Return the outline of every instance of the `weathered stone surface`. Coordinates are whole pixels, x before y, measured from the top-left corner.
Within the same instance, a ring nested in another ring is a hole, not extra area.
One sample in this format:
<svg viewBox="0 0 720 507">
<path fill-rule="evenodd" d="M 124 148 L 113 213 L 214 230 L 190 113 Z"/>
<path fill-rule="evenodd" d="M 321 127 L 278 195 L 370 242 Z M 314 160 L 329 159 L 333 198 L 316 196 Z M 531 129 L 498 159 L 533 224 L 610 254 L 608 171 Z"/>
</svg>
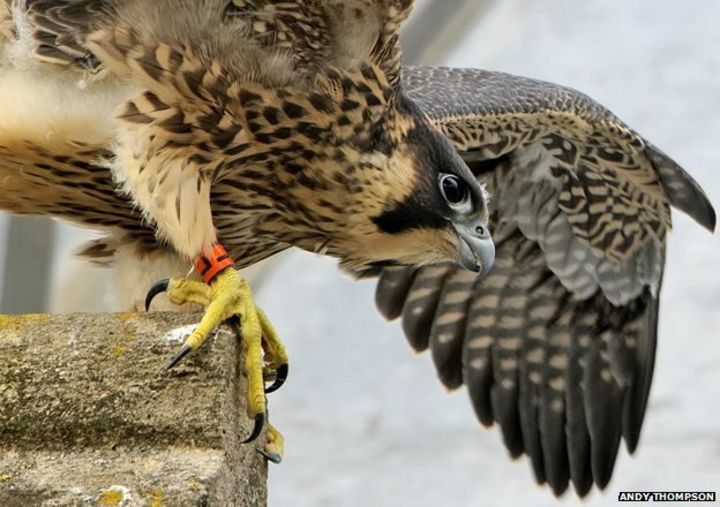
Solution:
<svg viewBox="0 0 720 507">
<path fill-rule="evenodd" d="M 169 372 L 164 369 L 194 322 L 200 320 L 198 315 L 149 313 L 135 314 L 46 316 L 0 316 L 0 505 L 230 505 L 257 506 L 266 504 L 266 465 L 253 446 L 240 444 L 252 426 L 245 414 L 245 380 L 241 373 L 239 339 L 228 329 L 222 328 L 198 350 Z"/>
<path fill-rule="evenodd" d="M 0 460 L 2 471 L 0 478 L 0 505 L 6 506 L 125 505 L 215 505 L 210 500 L 215 482 L 223 463 L 223 454 L 221 450 L 185 448 L 149 448 L 141 450 L 126 449 L 118 450 L 81 450 L 69 452 L 53 451 L 9 451 Z"/>
</svg>

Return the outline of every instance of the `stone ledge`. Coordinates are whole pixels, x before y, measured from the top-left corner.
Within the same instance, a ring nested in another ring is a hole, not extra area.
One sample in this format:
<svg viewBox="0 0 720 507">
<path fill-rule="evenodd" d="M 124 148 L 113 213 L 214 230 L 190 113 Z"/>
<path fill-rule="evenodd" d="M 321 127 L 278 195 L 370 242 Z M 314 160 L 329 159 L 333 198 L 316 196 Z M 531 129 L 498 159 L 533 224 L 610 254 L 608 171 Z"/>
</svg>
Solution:
<svg viewBox="0 0 720 507">
<path fill-rule="evenodd" d="M 69 452 L 55 451 L 6 452 L 0 459 L 0 506 L 59 505 L 146 505 L 155 507 L 161 505 L 210 505 L 214 479 L 219 476 L 223 463 L 223 453 L 219 450 L 180 448 L 151 449 L 145 450 L 124 449 L 110 450 L 86 450 Z"/>
<path fill-rule="evenodd" d="M 245 380 L 240 371 L 240 350 L 237 337 L 228 329 L 220 329 L 199 351 L 188 356 L 177 368 L 168 373 L 164 368 L 199 315 L 152 313 L 148 314 L 0 316 L 0 501 L 0 505 L 228 505 L 257 506 L 266 505 L 266 464 L 251 445 L 240 444 L 252 425 L 245 415 Z"/>
</svg>

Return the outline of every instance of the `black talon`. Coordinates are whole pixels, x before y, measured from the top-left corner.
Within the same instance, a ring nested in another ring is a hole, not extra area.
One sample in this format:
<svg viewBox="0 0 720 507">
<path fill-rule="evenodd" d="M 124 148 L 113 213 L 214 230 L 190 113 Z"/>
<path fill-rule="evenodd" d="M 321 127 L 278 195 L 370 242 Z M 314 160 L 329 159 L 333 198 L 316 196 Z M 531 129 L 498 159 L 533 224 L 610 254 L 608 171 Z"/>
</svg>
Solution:
<svg viewBox="0 0 720 507">
<path fill-rule="evenodd" d="M 171 361 L 167 367 L 167 371 L 171 369 L 179 363 L 187 354 L 193 350 L 189 345 L 184 345 L 177 354 L 173 357 Z"/>
<path fill-rule="evenodd" d="M 258 438 L 262 431 L 264 425 L 265 419 L 264 414 L 260 413 L 255 416 L 255 422 L 254 427 L 252 432 L 248 438 L 242 442 L 243 444 L 252 442 Z"/>
<path fill-rule="evenodd" d="M 167 291 L 169 284 L 169 279 L 165 279 L 155 283 L 149 290 L 146 297 L 145 302 L 145 308 L 146 312 L 149 311 L 149 308 L 152 301 L 157 295 L 166 291 Z"/>
<path fill-rule="evenodd" d="M 276 375 L 273 384 L 266 388 L 265 389 L 265 393 L 271 393 L 277 391 L 285 382 L 288 376 L 289 370 L 289 365 L 286 363 L 280 366 L 276 371 Z"/>
<path fill-rule="evenodd" d="M 279 464 L 282 462 L 282 456 L 276 453 L 271 453 L 259 448 L 256 448 L 256 451 L 263 456 L 268 460 L 272 462 L 272 463 Z"/>
</svg>

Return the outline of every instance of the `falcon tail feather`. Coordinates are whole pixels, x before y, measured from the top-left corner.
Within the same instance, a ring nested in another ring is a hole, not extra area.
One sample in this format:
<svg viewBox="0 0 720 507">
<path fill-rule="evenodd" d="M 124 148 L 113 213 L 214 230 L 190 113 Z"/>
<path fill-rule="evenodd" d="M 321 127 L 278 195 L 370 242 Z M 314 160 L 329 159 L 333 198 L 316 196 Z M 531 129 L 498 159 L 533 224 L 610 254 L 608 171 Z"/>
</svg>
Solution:
<svg viewBox="0 0 720 507">
<path fill-rule="evenodd" d="M 645 153 L 654 166 L 660 177 L 661 183 L 669 198 L 671 204 L 676 208 L 686 213 L 701 225 L 713 233 L 716 225 L 716 213 L 707 196 L 700 186 L 687 172 L 668 156 L 654 145 L 647 143 Z"/>
</svg>

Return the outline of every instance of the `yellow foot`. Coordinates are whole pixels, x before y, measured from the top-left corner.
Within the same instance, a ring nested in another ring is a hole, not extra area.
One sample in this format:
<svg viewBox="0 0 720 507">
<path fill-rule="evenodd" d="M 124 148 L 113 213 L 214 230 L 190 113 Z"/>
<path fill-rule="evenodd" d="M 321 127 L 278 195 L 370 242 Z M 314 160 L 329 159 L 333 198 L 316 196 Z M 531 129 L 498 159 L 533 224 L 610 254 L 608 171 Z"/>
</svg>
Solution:
<svg viewBox="0 0 720 507">
<path fill-rule="evenodd" d="M 270 461 L 277 464 L 281 463 L 284 455 L 284 438 L 280 432 L 270 424 L 268 424 L 266 435 L 266 443 L 263 449 L 258 449 L 258 452 L 268 459 Z"/>
<path fill-rule="evenodd" d="M 234 269 L 229 268 L 219 273 L 210 285 L 198 281 L 185 279 L 172 279 L 159 282 L 150 289 L 146 299 L 146 309 L 150 306 L 153 297 L 162 292 L 166 292 L 171 302 L 179 305 L 189 302 L 200 304 L 206 307 L 205 314 L 198 325 L 177 354 L 173 357 L 168 368 L 172 368 L 188 353 L 200 347 L 214 329 L 222 322 L 229 321 L 236 326 L 242 337 L 244 368 L 248 381 L 248 401 L 247 406 L 248 416 L 256 422 L 250 437 L 244 442 L 251 442 L 260 435 L 266 419 L 266 402 L 265 393 L 275 391 L 284 383 L 288 373 L 288 357 L 284 346 L 263 311 L 255 305 L 253 295 L 249 285 Z M 268 429 L 268 442 L 279 437 L 282 450 L 282 438 L 276 430 Z M 266 390 L 264 376 L 275 380 Z M 277 452 L 273 451 L 273 456 L 278 456 Z"/>
</svg>

